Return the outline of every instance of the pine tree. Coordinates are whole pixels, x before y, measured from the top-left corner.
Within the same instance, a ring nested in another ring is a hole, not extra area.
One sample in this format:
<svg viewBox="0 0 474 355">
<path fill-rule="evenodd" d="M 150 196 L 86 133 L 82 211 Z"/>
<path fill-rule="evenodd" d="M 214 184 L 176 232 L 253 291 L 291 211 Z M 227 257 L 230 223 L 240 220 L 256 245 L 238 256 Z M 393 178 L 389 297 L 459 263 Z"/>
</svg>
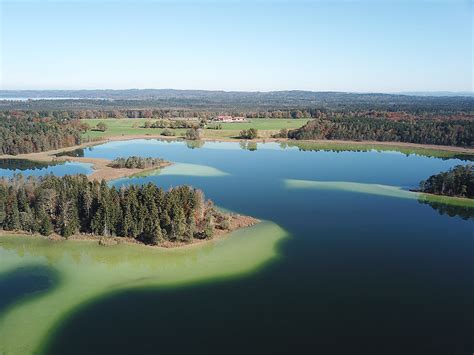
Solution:
<svg viewBox="0 0 474 355">
<path fill-rule="evenodd" d="M 186 222 L 185 215 L 182 208 L 180 207 L 176 207 L 173 219 L 172 220 L 172 234 L 174 239 L 181 241 L 187 241 L 186 235 Z"/>
<path fill-rule="evenodd" d="M 4 227 L 7 230 L 17 230 L 21 228 L 20 221 L 19 212 L 17 200 L 15 191 L 10 187 L 6 207 L 6 214 L 5 218 Z"/>
<path fill-rule="evenodd" d="M 154 245 L 159 245 L 162 241 L 163 243 L 164 239 L 162 231 L 160 226 L 159 223 L 156 223 L 153 231 L 153 235 L 151 240 L 151 244 Z"/>
<path fill-rule="evenodd" d="M 196 228 L 195 219 L 194 221 L 194 216 L 191 215 L 187 217 L 186 226 L 184 233 L 183 239 L 187 242 L 191 242 L 193 240 Z"/>
<path fill-rule="evenodd" d="M 7 190 L 4 186 L 0 186 L 0 226 L 3 226 L 6 216 L 6 212 L 7 194 Z"/>
<path fill-rule="evenodd" d="M 56 227 L 59 234 L 64 237 L 67 238 L 77 232 L 79 225 L 79 221 L 78 219 L 76 205 L 69 200 L 66 200 L 65 197 L 60 196 L 60 212 L 57 221 Z"/>
<path fill-rule="evenodd" d="M 48 215 L 42 210 L 40 210 L 38 215 L 37 218 L 37 223 L 39 227 L 38 230 L 41 234 L 45 236 L 49 236 L 52 233 L 53 229 L 53 225 Z"/>
</svg>

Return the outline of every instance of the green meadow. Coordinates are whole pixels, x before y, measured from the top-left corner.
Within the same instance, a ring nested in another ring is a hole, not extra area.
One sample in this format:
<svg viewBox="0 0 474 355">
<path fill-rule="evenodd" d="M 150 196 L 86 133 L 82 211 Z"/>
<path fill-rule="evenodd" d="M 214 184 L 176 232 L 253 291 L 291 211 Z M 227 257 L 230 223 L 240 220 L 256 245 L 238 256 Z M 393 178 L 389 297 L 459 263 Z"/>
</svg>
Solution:
<svg viewBox="0 0 474 355">
<path fill-rule="evenodd" d="M 271 134 L 282 129 L 293 129 L 298 128 L 307 123 L 309 119 L 252 119 L 248 122 L 244 123 L 221 123 L 222 129 L 218 130 L 212 129 L 204 129 L 204 137 L 209 138 L 228 138 L 237 137 L 240 131 L 244 129 L 255 128 L 259 130 L 259 135 L 263 137 L 270 137 Z M 156 121 L 153 119 L 86 119 L 82 122 L 88 123 L 93 128 L 100 122 L 104 122 L 107 126 L 106 132 L 94 131 L 90 131 L 84 134 L 84 136 L 94 139 L 113 136 L 140 135 L 156 135 L 161 133 L 163 129 L 151 128 L 142 128 L 146 121 Z M 184 135 L 186 129 L 175 129 L 176 135 Z"/>
</svg>

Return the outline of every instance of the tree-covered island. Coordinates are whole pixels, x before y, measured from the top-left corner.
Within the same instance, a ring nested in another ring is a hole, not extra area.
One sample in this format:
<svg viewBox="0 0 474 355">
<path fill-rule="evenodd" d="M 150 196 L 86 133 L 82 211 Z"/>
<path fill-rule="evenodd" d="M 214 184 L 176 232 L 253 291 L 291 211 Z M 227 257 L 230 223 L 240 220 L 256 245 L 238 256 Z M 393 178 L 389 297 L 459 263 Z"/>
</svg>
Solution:
<svg viewBox="0 0 474 355">
<path fill-rule="evenodd" d="M 9 179 L 0 179 L 0 227 L 7 231 L 22 231 L 30 233 L 39 233 L 46 236 L 55 233 L 64 237 L 80 234 L 109 237 L 113 236 L 131 238 L 135 241 L 150 245 L 167 245 L 187 243 L 200 239 L 211 239 L 217 234 L 257 223 L 254 218 L 219 212 L 211 201 L 205 199 L 202 191 L 186 186 L 180 186 L 166 191 L 150 183 L 142 186 L 132 185 L 117 188 L 108 186 L 105 181 L 91 181 L 84 175 L 57 177 L 50 175 L 41 178 L 17 176 Z"/>
<path fill-rule="evenodd" d="M 145 157 L 133 156 L 128 157 L 120 157 L 116 158 L 108 164 L 109 167 L 116 168 L 136 169 L 140 169 L 159 168 L 169 164 L 169 163 L 164 160 L 160 158 Z"/>
</svg>

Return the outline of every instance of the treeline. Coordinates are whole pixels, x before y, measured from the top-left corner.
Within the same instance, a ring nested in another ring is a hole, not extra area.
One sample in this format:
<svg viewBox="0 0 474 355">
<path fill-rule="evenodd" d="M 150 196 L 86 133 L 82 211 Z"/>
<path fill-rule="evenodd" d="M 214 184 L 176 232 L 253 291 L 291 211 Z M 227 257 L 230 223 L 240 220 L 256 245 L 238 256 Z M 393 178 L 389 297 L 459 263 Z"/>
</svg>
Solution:
<svg viewBox="0 0 474 355">
<path fill-rule="evenodd" d="M 420 183 L 420 191 L 440 195 L 474 198 L 474 166 L 469 164 L 465 166 L 461 165 L 456 166 L 448 171 L 433 175 Z"/>
<path fill-rule="evenodd" d="M 186 122 L 184 119 L 210 120 L 220 115 L 228 115 L 250 119 L 261 118 L 286 119 L 315 118 L 331 119 L 346 118 L 382 118 L 396 120 L 432 119 L 437 120 L 474 120 L 474 103 L 471 110 L 464 110 L 460 107 L 445 111 L 432 111 L 426 108 L 405 111 L 401 110 L 377 109 L 359 109 L 355 106 L 342 109 L 331 109 L 327 107 L 315 105 L 298 108 L 284 107 L 273 109 L 244 109 L 216 110 L 211 107 L 200 109 L 137 108 L 93 109 L 74 109 L 74 101 L 70 105 L 64 109 L 36 110 L 17 110 L 3 111 L 4 114 L 42 118 L 52 118 L 60 120 L 93 119 L 147 118 L 160 120 L 183 119 L 181 123 L 184 127 L 166 127 L 167 122 L 162 122 L 163 125 L 159 126 L 160 122 L 155 122 L 156 128 L 193 128 L 186 124 L 195 124 L 195 122 Z"/>
<path fill-rule="evenodd" d="M 38 118 L 33 116 L 15 115 L 4 112 L 0 112 L 0 152 L 3 154 L 17 155 L 15 154 L 38 152 L 72 146 L 81 143 L 80 131 L 75 122 L 46 118 Z"/>
<path fill-rule="evenodd" d="M 114 168 L 125 168 L 129 169 L 138 168 L 138 169 L 157 168 L 163 166 L 165 163 L 164 159 L 148 157 L 145 158 L 137 156 L 131 156 L 129 157 L 119 157 L 113 160 L 113 161 L 107 165 Z"/>
<path fill-rule="evenodd" d="M 171 119 L 166 120 L 160 119 L 161 120 L 153 121 L 154 122 L 148 121 L 144 122 L 143 127 L 144 128 L 162 128 L 181 129 L 196 128 L 200 127 L 200 122 L 193 121 L 179 120 L 169 120 Z"/>
<path fill-rule="evenodd" d="M 179 242 L 190 242 L 193 238 L 202 239 L 212 238 L 216 228 L 228 229 L 228 216 L 217 212 L 210 200 L 206 201 L 202 192 L 187 186 L 182 186 L 165 191 L 151 183 L 141 186 L 123 186 L 119 189 L 107 185 L 105 181 L 99 182 L 90 182 L 85 175 L 57 177 L 51 175 L 40 178 L 30 177 L 26 179 L 21 176 L 0 180 L 0 227 L 9 231 L 19 230 L 29 232 L 38 232 L 44 235 L 49 235 L 54 232 L 66 238 L 78 232 L 104 236 L 132 237 L 143 243 L 157 245 L 164 241 Z"/>
<path fill-rule="evenodd" d="M 474 121 L 463 120 L 455 121 L 420 120 L 402 120 L 398 121 L 386 119 L 360 118 L 345 119 L 343 118 L 335 119 L 316 119 L 309 122 L 301 128 L 289 131 L 283 131 L 277 136 L 282 136 L 286 134 L 288 138 L 300 140 L 325 139 L 332 140 L 387 141 L 396 142 L 404 142 L 424 144 L 442 145 L 472 147 L 474 143 Z"/>
</svg>

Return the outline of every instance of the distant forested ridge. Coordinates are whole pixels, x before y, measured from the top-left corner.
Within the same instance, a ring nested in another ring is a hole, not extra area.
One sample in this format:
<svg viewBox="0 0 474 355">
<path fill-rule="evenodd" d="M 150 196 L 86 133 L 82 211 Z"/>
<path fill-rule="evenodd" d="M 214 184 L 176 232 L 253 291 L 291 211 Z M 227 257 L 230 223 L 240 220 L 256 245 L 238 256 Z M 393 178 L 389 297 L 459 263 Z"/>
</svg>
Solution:
<svg viewBox="0 0 474 355">
<path fill-rule="evenodd" d="M 469 164 L 465 166 L 459 165 L 446 172 L 442 172 L 431 176 L 426 180 L 420 183 L 420 191 L 423 192 L 441 195 L 474 198 L 474 166 Z"/>
<path fill-rule="evenodd" d="M 419 114 L 426 112 L 436 112 L 440 113 L 455 112 L 474 112 L 474 96 L 424 96 L 393 94 L 367 93 L 327 92 L 298 91 L 246 92 L 190 90 L 131 89 L 133 90 L 27 90 L 23 91 L 5 90 L 0 90 L 0 98 L 31 98 L 35 100 L 20 101 L 0 100 L 0 110 L 68 110 L 89 109 L 93 110 L 110 109 L 162 109 L 222 111 L 232 112 L 236 111 L 301 110 L 313 108 L 341 111 L 375 110 L 396 112 L 403 111 Z"/>
<path fill-rule="evenodd" d="M 471 147 L 474 145 L 474 121 L 468 120 L 452 120 L 448 121 L 430 120 L 395 120 L 376 118 L 359 117 L 361 118 L 348 118 L 316 119 L 309 122 L 300 128 L 286 132 L 288 138 L 300 140 L 329 139 L 327 140 L 350 140 L 396 142 L 407 142 L 411 143 L 456 146 Z"/>
<path fill-rule="evenodd" d="M 164 241 L 179 242 L 189 242 L 195 238 L 200 239 L 212 238 L 216 228 L 227 229 L 228 216 L 217 212 L 210 200 L 206 201 L 202 192 L 187 186 L 181 186 L 165 191 L 151 183 L 141 186 L 124 186 L 119 189 L 107 186 L 106 182 L 89 181 L 85 175 L 58 177 L 50 175 L 40 178 L 16 176 L 10 179 L 0 179 L 0 228 L 10 231 L 19 230 L 30 232 L 38 232 L 44 235 L 48 235 L 54 232 L 67 237 L 79 232 L 103 236 L 111 236 L 130 237 L 147 244 L 158 244 Z"/>
<path fill-rule="evenodd" d="M 60 120 L 52 118 L 44 118 L 33 114 L 21 113 L 0 112 L 0 150 L 1 154 L 7 154 L 16 155 L 16 154 L 37 152 L 62 148 L 76 145 L 81 143 L 80 132 L 77 126 L 68 120 Z"/>
</svg>

